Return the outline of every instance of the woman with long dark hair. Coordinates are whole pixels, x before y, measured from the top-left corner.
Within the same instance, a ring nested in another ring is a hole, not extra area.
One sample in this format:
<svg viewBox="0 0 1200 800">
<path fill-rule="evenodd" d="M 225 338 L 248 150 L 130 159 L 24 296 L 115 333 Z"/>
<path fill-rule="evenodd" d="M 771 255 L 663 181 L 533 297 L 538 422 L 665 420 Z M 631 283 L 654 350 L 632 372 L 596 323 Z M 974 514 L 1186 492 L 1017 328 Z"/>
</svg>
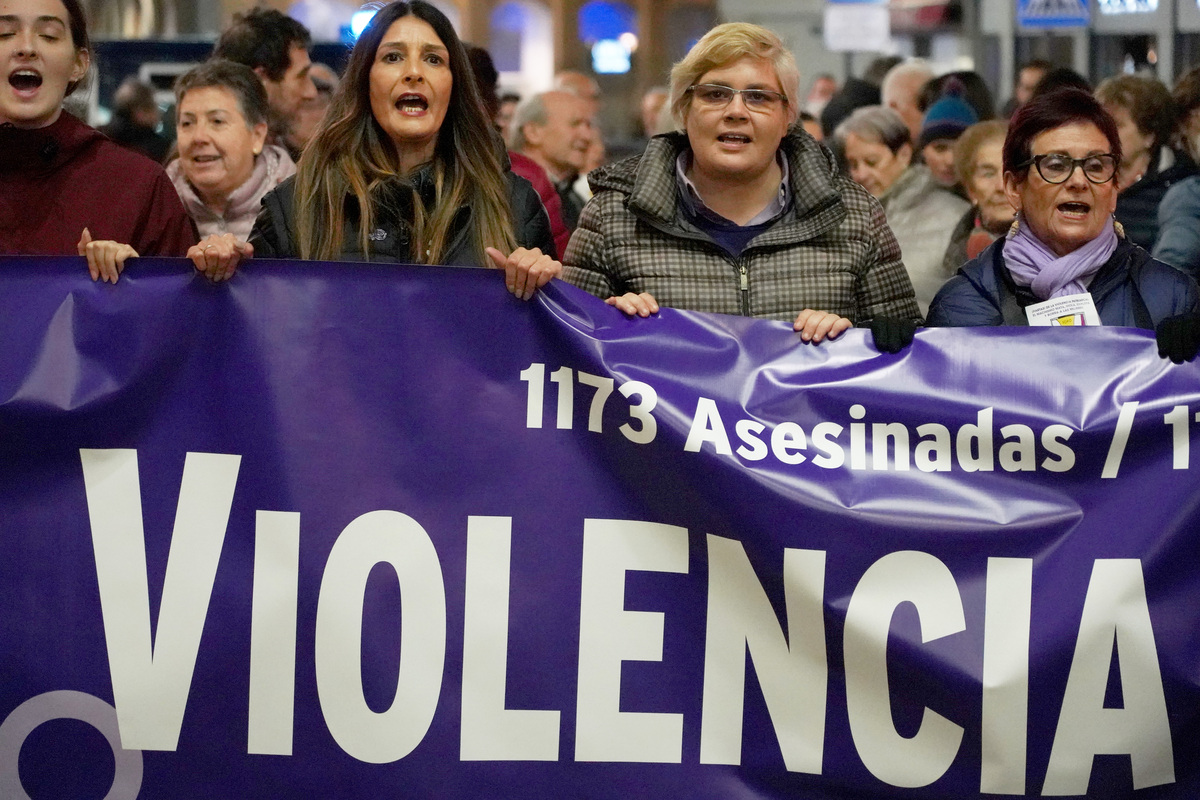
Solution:
<svg viewBox="0 0 1200 800">
<path fill-rule="evenodd" d="M 417 0 L 384 5 L 360 37 L 322 125 L 303 153 L 295 178 L 267 195 L 249 242 L 255 257 L 355 260 L 504 268 L 509 290 L 525 299 L 562 270 L 554 255 L 546 213 L 530 184 L 508 171 L 503 147 L 482 107 L 464 47 L 446 17 L 431 4 Z M 225 257 L 235 264 L 238 250 L 209 240 L 209 253 L 196 254 L 220 273 Z"/>
</svg>

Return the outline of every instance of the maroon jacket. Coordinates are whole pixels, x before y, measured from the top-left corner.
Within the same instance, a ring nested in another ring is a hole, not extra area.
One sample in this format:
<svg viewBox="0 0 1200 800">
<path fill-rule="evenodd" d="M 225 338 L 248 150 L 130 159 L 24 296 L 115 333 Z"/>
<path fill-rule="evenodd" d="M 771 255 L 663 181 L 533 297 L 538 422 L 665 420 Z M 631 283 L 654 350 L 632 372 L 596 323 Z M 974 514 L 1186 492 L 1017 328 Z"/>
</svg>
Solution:
<svg viewBox="0 0 1200 800">
<path fill-rule="evenodd" d="M 550 222 L 551 233 L 557 249 L 556 259 L 562 260 L 570 236 L 570 232 L 565 225 L 562 215 L 561 200 L 553 184 L 542 167 L 530 158 L 520 153 L 508 151 L 512 171 L 530 182 L 545 206 Z"/>
<path fill-rule="evenodd" d="M 94 240 L 112 240 L 130 245 L 142 256 L 183 256 L 199 237 L 164 169 L 144 156 L 128 151 L 64 111 L 53 125 L 38 129 L 19 129 L 9 125 L 0 126 L 0 255 L 78 255 L 77 244 L 85 226 Z"/>
</svg>

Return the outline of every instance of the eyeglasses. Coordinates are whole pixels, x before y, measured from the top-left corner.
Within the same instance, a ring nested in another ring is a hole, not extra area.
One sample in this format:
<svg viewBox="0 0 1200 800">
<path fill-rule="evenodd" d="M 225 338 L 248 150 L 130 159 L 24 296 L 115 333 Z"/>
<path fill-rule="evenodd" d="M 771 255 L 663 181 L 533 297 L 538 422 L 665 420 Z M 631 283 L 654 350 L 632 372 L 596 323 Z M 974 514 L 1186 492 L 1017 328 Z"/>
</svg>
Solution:
<svg viewBox="0 0 1200 800">
<path fill-rule="evenodd" d="M 715 109 L 723 109 L 731 103 L 734 96 L 740 94 L 746 107 L 752 111 L 767 112 L 787 103 L 786 96 L 778 92 L 762 89 L 734 89 L 730 87 L 716 84 L 698 84 L 690 86 L 687 90 L 699 104 Z"/>
<path fill-rule="evenodd" d="M 1037 155 L 1018 167 L 1023 169 L 1033 164 L 1044 181 L 1053 184 L 1059 184 L 1069 180 L 1077 167 L 1082 167 L 1084 175 L 1088 181 L 1094 184 L 1103 184 L 1113 179 L 1117 165 L 1117 158 L 1112 154 L 1093 155 L 1082 158 L 1073 158 L 1065 154 L 1057 153 Z"/>
</svg>

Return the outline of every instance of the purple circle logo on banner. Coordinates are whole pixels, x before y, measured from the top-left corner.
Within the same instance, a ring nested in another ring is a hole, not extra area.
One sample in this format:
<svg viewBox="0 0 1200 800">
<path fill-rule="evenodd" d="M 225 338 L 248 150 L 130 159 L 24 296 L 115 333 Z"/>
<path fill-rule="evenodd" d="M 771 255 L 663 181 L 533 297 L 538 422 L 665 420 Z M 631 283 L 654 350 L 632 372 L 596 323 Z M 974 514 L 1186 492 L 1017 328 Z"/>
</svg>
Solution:
<svg viewBox="0 0 1200 800">
<path fill-rule="evenodd" d="M 115 775 L 105 800 L 136 800 L 142 786 L 143 762 L 141 751 L 122 749 L 116 710 L 99 698 L 82 692 L 62 690 L 41 694 L 26 701 L 12 711 L 0 726 L 0 797 L 16 800 L 32 800 L 22 784 L 19 772 L 19 758 L 22 746 L 29 735 L 42 724 L 53 720 L 68 719 L 78 720 L 92 726 L 106 738 L 112 750 L 115 763 Z"/>
</svg>

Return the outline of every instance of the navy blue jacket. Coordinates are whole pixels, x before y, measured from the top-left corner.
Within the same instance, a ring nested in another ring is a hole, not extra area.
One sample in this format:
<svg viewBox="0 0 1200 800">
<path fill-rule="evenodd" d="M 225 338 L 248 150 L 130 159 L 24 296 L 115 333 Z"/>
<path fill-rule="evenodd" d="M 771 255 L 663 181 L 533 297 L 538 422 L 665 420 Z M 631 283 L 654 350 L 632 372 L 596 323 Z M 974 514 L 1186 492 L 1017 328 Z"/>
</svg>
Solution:
<svg viewBox="0 0 1200 800">
<path fill-rule="evenodd" d="M 1121 238 L 1114 253 L 1094 276 L 1089 289 L 1104 325 L 1154 329 L 1166 317 L 1200 311 L 1200 290 L 1190 277 L 1150 256 L 1145 250 Z M 1001 238 L 964 266 L 940 290 L 931 304 L 926 324 L 931 327 L 959 326 L 964 327 L 1014 325 L 1028 325 L 1023 308 L 1039 301 L 1028 288 L 1015 285 L 1002 257 L 1005 239 Z"/>
<path fill-rule="evenodd" d="M 1173 165 L 1161 171 L 1156 168 L 1160 157 L 1157 153 L 1152 158 L 1152 163 L 1155 167 L 1135 183 L 1120 190 L 1114 216 L 1124 227 L 1127 236 L 1134 243 L 1148 250 L 1154 248 L 1160 233 L 1158 210 L 1167 191 L 1176 183 L 1196 174 L 1196 166 L 1187 155 L 1174 150 Z"/>
</svg>

